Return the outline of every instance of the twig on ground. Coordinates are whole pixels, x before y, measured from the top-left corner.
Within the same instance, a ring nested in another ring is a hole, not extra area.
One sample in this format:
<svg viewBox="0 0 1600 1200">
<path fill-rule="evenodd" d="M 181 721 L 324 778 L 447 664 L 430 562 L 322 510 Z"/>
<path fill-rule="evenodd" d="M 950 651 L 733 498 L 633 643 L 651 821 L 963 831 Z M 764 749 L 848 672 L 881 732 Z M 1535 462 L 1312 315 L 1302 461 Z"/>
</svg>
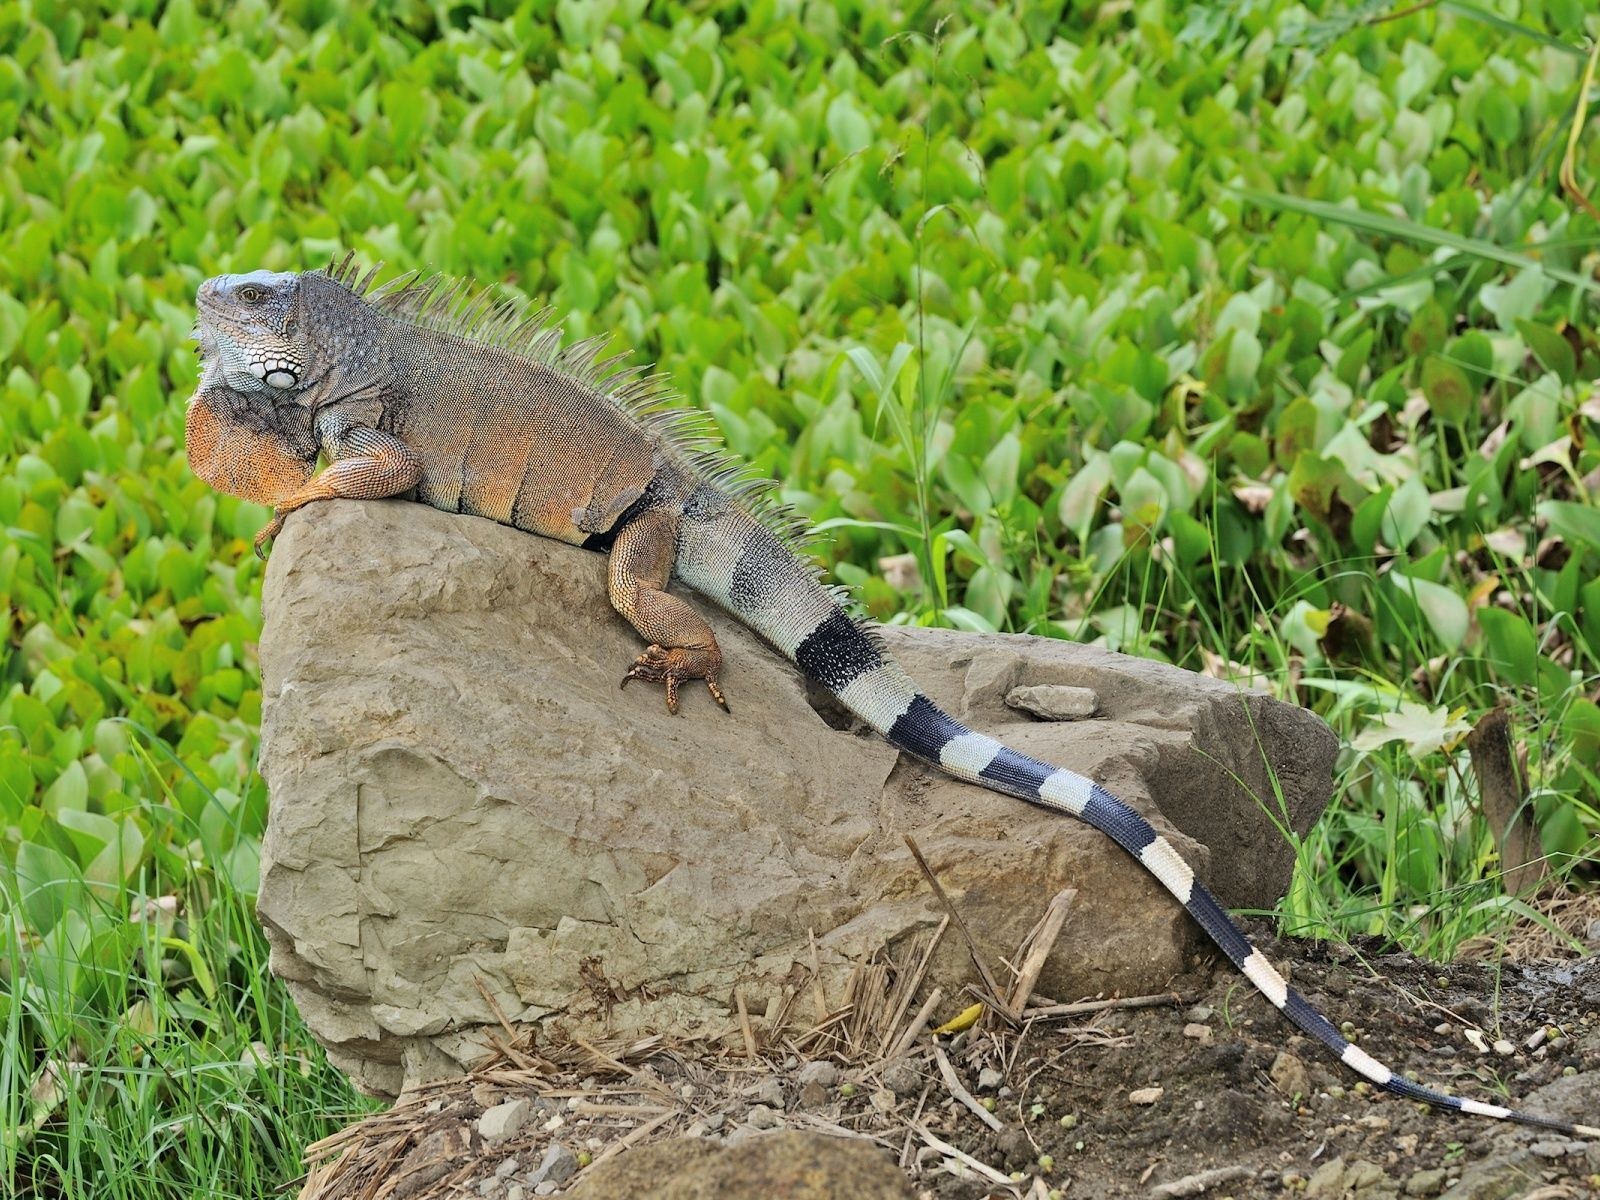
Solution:
<svg viewBox="0 0 1600 1200">
<path fill-rule="evenodd" d="M 1112 1010 L 1154 1007 L 1166 1005 L 1176 1006 L 1193 1003 L 1192 997 L 1188 999 L 1176 993 L 1157 994 L 1060 1004 L 1025 1009 L 1021 1015 L 1027 1019 L 1059 1017 Z"/>
<path fill-rule="evenodd" d="M 1021 963 L 1008 1008 L 1013 1020 L 1020 1019 L 1046 962 L 1055 945 L 1071 905 L 1077 894 L 1076 888 L 1064 888 L 1051 899 L 1039 921 L 1024 941 L 1025 952 L 1019 951 Z"/>
<path fill-rule="evenodd" d="M 900 992 L 900 1000 L 890 1022 L 885 1026 L 884 1035 L 879 1044 L 880 1056 L 895 1057 L 886 1053 L 891 1042 L 897 1043 L 902 1039 L 897 1034 L 910 1003 L 926 972 L 932 957 L 950 922 L 948 913 L 942 920 L 927 944 L 912 975 L 896 990 Z"/>
<path fill-rule="evenodd" d="M 1171 1200 L 1199 1195 L 1218 1185 L 1254 1177 L 1254 1171 L 1247 1167 L 1236 1165 L 1217 1168 L 1189 1175 L 1177 1180 L 1155 1186 L 1150 1192 L 1151 1200 Z"/>
<path fill-rule="evenodd" d="M 942 988 L 935 987 L 917 1013 L 884 1057 L 891 1061 L 909 1052 L 943 997 Z"/>
<path fill-rule="evenodd" d="M 758 1059 L 758 1049 L 743 994 L 742 989 L 736 987 L 734 992 L 740 1028 L 743 1037 L 747 1058 L 753 1062 Z"/>
<path fill-rule="evenodd" d="M 947 1157 L 957 1160 L 991 1181 L 1011 1188 L 1016 1186 L 1010 1177 L 937 1137 L 921 1124 L 913 1124 L 911 1127 L 923 1140 L 929 1146 Z"/>
<path fill-rule="evenodd" d="M 817 1018 L 817 1027 L 822 1027 L 827 1023 L 829 1011 L 822 979 L 819 954 L 814 929 L 808 929 L 808 936 L 812 977 L 812 989 Z"/>
<path fill-rule="evenodd" d="M 1003 1010 L 1005 1006 L 1004 995 L 979 953 L 975 942 L 965 922 L 934 874 L 912 835 L 906 834 L 903 838 L 919 867 L 939 900 L 956 925 L 966 944 L 973 962 L 989 994 L 988 1001 L 991 1007 Z"/>
<path fill-rule="evenodd" d="M 982 1105 L 960 1082 L 942 1048 L 935 1045 L 933 1052 L 939 1072 L 951 1096 L 972 1112 L 985 1124 L 995 1131 L 1000 1131 L 1005 1128 L 1004 1123 Z"/>
<path fill-rule="evenodd" d="M 675 1110 L 664 1112 L 659 1116 L 635 1128 L 626 1135 L 606 1148 L 594 1158 L 590 1168 L 609 1159 L 628 1147 L 642 1140 L 668 1121 L 679 1114 Z"/>
</svg>

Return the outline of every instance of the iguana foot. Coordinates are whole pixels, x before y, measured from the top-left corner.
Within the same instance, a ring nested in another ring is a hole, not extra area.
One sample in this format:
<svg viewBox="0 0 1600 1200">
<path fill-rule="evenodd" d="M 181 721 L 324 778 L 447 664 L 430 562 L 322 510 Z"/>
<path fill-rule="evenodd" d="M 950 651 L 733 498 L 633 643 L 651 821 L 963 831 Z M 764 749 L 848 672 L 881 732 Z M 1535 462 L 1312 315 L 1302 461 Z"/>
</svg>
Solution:
<svg viewBox="0 0 1600 1200">
<path fill-rule="evenodd" d="M 678 709 L 678 686 L 682 681 L 699 679 L 704 681 L 713 699 L 726 711 L 731 711 L 719 686 L 718 677 L 721 666 L 721 655 L 717 649 L 667 648 L 652 644 L 641 654 L 621 681 L 619 687 L 625 687 L 629 681 L 636 679 L 664 684 L 667 710 L 675 715 Z"/>
<path fill-rule="evenodd" d="M 265 546 L 268 541 L 274 540 L 281 530 L 283 526 L 285 518 L 283 514 L 275 514 L 271 521 L 257 533 L 253 542 L 255 555 L 264 562 L 267 557 Z"/>
</svg>

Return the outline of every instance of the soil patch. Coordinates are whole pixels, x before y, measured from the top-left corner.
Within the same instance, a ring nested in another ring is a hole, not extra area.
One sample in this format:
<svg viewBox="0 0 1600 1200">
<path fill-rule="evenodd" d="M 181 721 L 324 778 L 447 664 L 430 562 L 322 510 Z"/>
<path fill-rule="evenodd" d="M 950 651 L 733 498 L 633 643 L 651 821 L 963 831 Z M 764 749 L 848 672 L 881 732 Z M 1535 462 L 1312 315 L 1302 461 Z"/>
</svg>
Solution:
<svg viewBox="0 0 1600 1200">
<path fill-rule="evenodd" d="M 768 1040 L 757 1022 L 747 1022 L 723 1043 L 540 1046 L 508 1038 L 499 1060 L 464 1079 L 438 1083 L 310 1149 L 304 1200 L 327 1200 L 360 1195 L 521 1197 L 559 1194 L 580 1182 L 587 1167 L 635 1146 L 686 1134 L 736 1143 L 782 1127 L 870 1139 L 898 1162 L 920 1194 L 938 1200 L 975 1200 L 979 1197 L 1266 1196 L 1576 1197 L 1600 1193 L 1600 1147 L 1492 1120 L 1453 1116 L 1378 1093 L 1297 1034 L 1240 977 L 1207 964 L 1162 996 L 1009 1026 L 985 1021 L 951 1036 L 922 1036 L 894 1058 L 864 1052 L 860 994 L 804 1036 Z M 1359 1044 L 1397 1070 L 1457 1094 L 1592 1123 L 1600 1113 L 1600 959 L 1520 966 L 1463 963 L 1446 968 L 1357 944 L 1341 947 L 1272 938 L 1257 925 L 1258 944 Z M 868 982 L 893 995 L 894 963 Z"/>
</svg>

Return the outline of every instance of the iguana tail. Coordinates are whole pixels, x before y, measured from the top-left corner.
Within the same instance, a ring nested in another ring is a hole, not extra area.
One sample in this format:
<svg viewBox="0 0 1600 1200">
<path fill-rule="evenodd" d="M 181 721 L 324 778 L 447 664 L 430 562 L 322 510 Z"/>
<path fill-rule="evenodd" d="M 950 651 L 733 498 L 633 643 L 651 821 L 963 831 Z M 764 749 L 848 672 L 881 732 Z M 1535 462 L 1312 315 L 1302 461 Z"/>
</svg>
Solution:
<svg viewBox="0 0 1600 1200">
<path fill-rule="evenodd" d="M 1303 998 L 1251 943 L 1172 846 L 1142 816 L 1090 779 L 1035 759 L 965 727 L 925 697 L 872 633 L 850 617 L 782 539 L 749 513 L 732 506 L 699 518 L 687 511 L 681 527 L 677 571 L 683 581 L 730 610 L 899 749 L 964 780 L 1042 807 L 1070 814 L 1100 830 L 1135 857 L 1184 907 L 1245 977 L 1297 1027 L 1323 1044 L 1342 1062 L 1385 1091 L 1444 1109 L 1508 1120 L 1584 1138 L 1600 1137 L 1600 1128 L 1574 1124 L 1438 1092 L 1405 1079 L 1344 1038 L 1334 1025 Z"/>
</svg>

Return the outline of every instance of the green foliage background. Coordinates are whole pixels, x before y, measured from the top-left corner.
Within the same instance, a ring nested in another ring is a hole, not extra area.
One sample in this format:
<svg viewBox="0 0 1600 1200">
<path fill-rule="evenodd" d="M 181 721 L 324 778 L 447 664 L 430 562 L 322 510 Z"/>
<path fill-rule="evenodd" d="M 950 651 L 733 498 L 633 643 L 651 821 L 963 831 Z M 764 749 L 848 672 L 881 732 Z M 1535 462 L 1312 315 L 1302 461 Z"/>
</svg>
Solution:
<svg viewBox="0 0 1600 1200">
<path fill-rule="evenodd" d="M 1529 909 L 1503 892 L 1460 737 L 1496 703 L 1513 709 L 1541 833 L 1563 872 L 1592 850 L 1600 753 L 1600 538 L 1595 255 L 1600 228 L 1554 182 L 1596 22 L 1577 0 L 1444 3 L 1389 22 L 1375 4 L 1105 5 L 1053 20 L 1040 5 L 979 3 L 405 3 L 382 14 L 341 2 L 84 5 L 27 0 L 0 8 L 0 577 L 8 618 L 0 660 L 0 1100 L 7 1177 L 54 1195 L 264 1194 L 295 1171 L 299 1148 L 356 1105 L 269 979 L 251 907 L 266 797 L 255 772 L 260 570 L 248 542 L 268 514 L 194 481 L 181 456 L 182 407 L 197 377 L 189 334 L 195 285 L 217 271 L 317 267 L 338 251 L 490 281 L 568 312 L 572 335 L 609 332 L 666 371 L 826 534 L 825 556 L 878 617 L 1079 638 L 1241 678 L 1318 709 L 1349 741 L 1334 809 L 1308 841 L 1281 917 L 1290 929 L 1382 932 L 1436 953 Z M 1595 139 L 1578 138 L 1577 179 L 1600 180 Z"/>
</svg>

